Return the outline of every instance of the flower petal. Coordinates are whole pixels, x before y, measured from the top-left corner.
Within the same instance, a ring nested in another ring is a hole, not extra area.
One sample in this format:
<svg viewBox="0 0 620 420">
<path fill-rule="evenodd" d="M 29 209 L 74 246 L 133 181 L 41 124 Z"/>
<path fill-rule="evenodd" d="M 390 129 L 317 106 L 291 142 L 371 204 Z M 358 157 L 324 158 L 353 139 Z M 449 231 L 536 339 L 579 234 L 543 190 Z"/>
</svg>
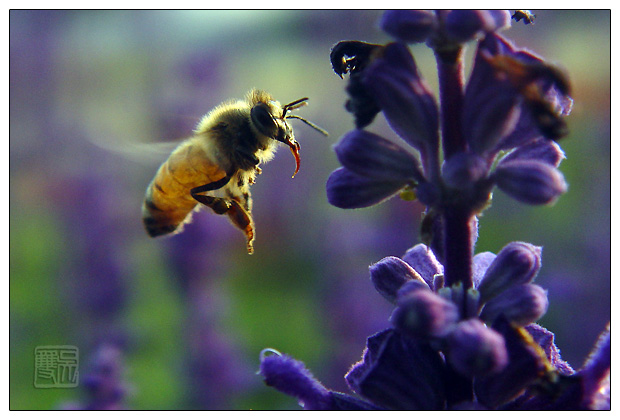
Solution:
<svg viewBox="0 0 620 420">
<path fill-rule="evenodd" d="M 353 130 L 344 135 L 334 149 L 341 164 L 349 170 L 365 177 L 373 178 L 390 181 L 404 181 L 415 180 L 420 181 L 424 179 L 419 169 L 419 164 L 416 158 L 403 148 L 379 136 L 363 130 Z"/>
<path fill-rule="evenodd" d="M 474 63 L 474 67 L 465 91 L 462 120 L 463 134 L 472 151 L 481 154 L 491 149 L 503 138 L 514 130 L 521 114 L 521 100 L 517 90 L 513 88 L 509 81 L 496 77 L 495 72 L 487 57 L 492 56 L 498 52 L 513 54 L 513 47 L 502 38 L 489 36 L 479 45 Z"/>
<path fill-rule="evenodd" d="M 301 406 L 309 410 L 326 409 L 330 409 L 330 392 L 318 381 L 313 376 L 306 368 L 303 363 L 294 359 L 287 355 L 276 353 L 265 356 L 266 352 L 265 349 L 261 354 L 260 374 L 263 376 L 266 384 L 275 388 L 279 391 L 298 399 Z"/>
<path fill-rule="evenodd" d="M 484 275 L 488 268 L 496 257 L 496 255 L 491 252 L 482 252 L 474 256 L 473 263 L 473 283 L 475 288 L 477 289 Z"/>
<path fill-rule="evenodd" d="M 439 353 L 431 348 L 429 344 L 404 336 L 393 329 L 387 329 L 368 338 L 363 360 L 354 365 L 345 378 L 351 389 L 379 406 L 397 410 L 438 410 L 445 408 L 445 366 L 442 358 Z"/>
<path fill-rule="evenodd" d="M 336 411 L 346 411 L 375 410 L 381 410 L 382 408 L 360 399 L 340 392 L 331 391 L 330 394 L 332 402 L 329 410 Z"/>
<path fill-rule="evenodd" d="M 326 186 L 327 196 L 329 203 L 337 207 L 345 209 L 360 208 L 371 206 L 379 203 L 393 196 L 407 184 L 401 181 L 400 182 L 380 180 L 361 176 L 354 173 L 345 168 L 338 168 L 329 176 Z"/>
<path fill-rule="evenodd" d="M 605 409 L 609 404 L 609 399 L 610 393 L 609 386 L 611 358 L 610 325 L 608 324 L 606 330 L 600 335 L 594 348 L 583 368 L 580 370 L 579 374 L 583 379 L 584 389 L 584 405 L 590 408 L 598 408 Z"/>
<path fill-rule="evenodd" d="M 516 160 L 538 160 L 557 168 L 561 162 L 566 156 L 558 144 L 554 141 L 540 137 L 522 146 L 515 149 L 502 158 L 501 162 L 506 163 Z"/>
<path fill-rule="evenodd" d="M 438 111 L 436 102 L 431 90 L 419 74 L 413 58 L 407 47 L 403 44 L 393 43 L 386 46 L 382 57 L 375 60 L 364 72 L 364 85 L 382 109 L 389 124 L 396 133 L 411 145 L 422 152 L 432 145 L 436 145 L 438 141 Z"/>
<path fill-rule="evenodd" d="M 525 327 L 525 328 L 535 341 L 544 351 L 553 367 L 558 370 L 562 374 L 567 375 L 571 375 L 575 372 L 568 363 L 561 358 L 559 349 L 557 347 L 554 342 L 554 334 L 538 324 L 531 324 Z"/>
<path fill-rule="evenodd" d="M 406 252 L 402 259 L 412 267 L 424 280 L 433 289 L 434 279 L 435 274 L 443 274 L 443 266 L 439 262 L 429 247 L 424 244 L 418 244 L 406 251 Z"/>
<path fill-rule="evenodd" d="M 475 392 L 479 402 L 490 408 L 494 408 L 513 400 L 525 392 L 526 388 L 540 378 L 547 368 L 547 361 L 541 357 L 539 348 L 530 344 L 523 334 L 524 329 L 513 327 L 505 318 L 501 317 L 494 323 L 493 328 L 503 336 L 508 353 L 509 363 L 502 371 L 488 376 L 475 378 L 474 386 Z"/>
<path fill-rule="evenodd" d="M 507 194 L 517 200 L 530 205 L 541 205 L 552 204 L 558 199 L 560 195 L 566 192 L 568 188 L 562 173 L 553 166 L 537 160 L 515 160 L 499 163 L 494 174 L 494 178 L 499 188 Z"/>
</svg>

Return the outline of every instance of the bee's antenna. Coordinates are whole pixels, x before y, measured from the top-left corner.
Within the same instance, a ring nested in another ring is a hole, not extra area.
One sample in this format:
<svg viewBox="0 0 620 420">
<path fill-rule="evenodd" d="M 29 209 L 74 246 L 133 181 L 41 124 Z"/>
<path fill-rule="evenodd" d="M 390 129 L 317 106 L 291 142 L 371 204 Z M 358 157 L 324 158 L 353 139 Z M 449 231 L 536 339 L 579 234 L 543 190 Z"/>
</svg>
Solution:
<svg viewBox="0 0 620 420">
<path fill-rule="evenodd" d="M 296 119 L 300 120 L 314 129 L 318 131 L 322 134 L 327 137 L 329 135 L 328 132 L 315 124 L 299 116 L 295 115 L 289 115 L 289 116 L 285 118 L 290 119 Z"/>
<path fill-rule="evenodd" d="M 306 105 L 309 98 L 305 97 L 292 102 L 283 106 L 283 111 L 282 118 L 284 118 L 289 110 L 297 109 L 301 107 Z"/>
</svg>

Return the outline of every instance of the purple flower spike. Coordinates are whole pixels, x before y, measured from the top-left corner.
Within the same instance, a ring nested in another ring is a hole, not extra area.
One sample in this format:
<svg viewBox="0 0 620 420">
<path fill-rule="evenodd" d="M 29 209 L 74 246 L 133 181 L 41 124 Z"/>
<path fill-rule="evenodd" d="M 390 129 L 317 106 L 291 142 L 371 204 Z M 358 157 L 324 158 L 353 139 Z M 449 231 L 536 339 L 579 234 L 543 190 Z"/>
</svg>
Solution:
<svg viewBox="0 0 620 420">
<path fill-rule="evenodd" d="M 554 203 L 560 195 L 566 192 L 568 187 L 561 172 L 557 170 L 554 166 L 539 161 L 531 160 L 512 160 L 514 161 L 502 162 L 497 166 L 494 177 L 498 187 L 507 194 L 521 202 L 532 205 L 545 205 Z"/>
<path fill-rule="evenodd" d="M 393 303 L 395 302 L 399 291 L 403 285 L 410 283 L 407 290 L 414 290 L 420 288 L 426 288 L 428 291 L 428 286 L 416 271 L 410 267 L 406 262 L 396 257 L 386 257 L 375 264 L 369 267 L 370 275 L 371 280 L 376 289 L 384 298 Z"/>
<path fill-rule="evenodd" d="M 502 249 L 489 267 L 480 283 L 478 290 L 480 294 L 481 302 L 487 302 L 504 291 L 514 286 L 531 282 L 537 274 L 542 264 L 541 259 L 542 248 L 523 242 L 512 242 Z"/>
<path fill-rule="evenodd" d="M 491 329 L 486 327 L 482 322 L 476 319 L 470 319 L 470 320 L 459 322 L 454 330 L 447 338 L 448 348 L 448 360 L 455 370 L 466 376 L 470 377 L 476 375 L 485 375 L 501 371 L 508 363 L 508 356 L 503 337 L 498 333 Z"/>
<path fill-rule="evenodd" d="M 412 180 L 420 181 L 424 179 L 420 171 L 417 159 L 406 150 L 384 138 L 363 130 L 353 130 L 344 135 L 334 149 L 341 164 L 349 170 L 365 177 L 391 181 L 401 181 L 406 182 Z"/>
<path fill-rule="evenodd" d="M 329 203 L 339 208 L 348 209 L 368 207 L 381 202 L 391 197 L 400 191 L 407 184 L 403 181 L 381 180 L 380 179 L 364 177 L 360 175 L 356 174 L 345 168 L 340 168 L 331 173 L 326 184 L 327 197 Z"/>
<path fill-rule="evenodd" d="M 448 334 L 454 327 L 459 318 L 458 309 L 453 303 L 428 290 L 420 290 L 400 297 L 398 301 L 398 306 L 393 312 L 390 319 L 391 323 L 398 329 L 413 336 L 420 337 L 442 337 Z"/>
<path fill-rule="evenodd" d="M 364 85 L 382 109 L 389 124 L 396 133 L 411 145 L 421 151 L 427 150 L 428 146 L 438 144 L 438 111 L 436 102 L 431 90 L 419 74 L 414 59 L 405 44 L 393 43 L 386 46 L 382 57 L 377 59 L 365 70 L 364 79 Z"/>
<path fill-rule="evenodd" d="M 260 373 L 264 378 L 266 384 L 275 388 L 279 391 L 298 399 L 301 406 L 309 410 L 316 410 L 329 409 L 331 400 L 329 391 L 318 381 L 313 376 L 307 369 L 303 363 L 290 357 L 271 350 L 264 350 L 261 353 Z M 265 355 L 269 351 L 273 353 L 269 355 Z"/>
<path fill-rule="evenodd" d="M 426 10 L 388 10 L 382 16 L 380 23 L 380 28 L 398 40 L 405 43 L 416 43 L 423 42 L 430 36 L 437 26 L 437 20 L 434 12 Z"/>
<path fill-rule="evenodd" d="M 479 317 L 489 325 L 502 313 L 507 319 L 520 326 L 524 326 L 537 321 L 546 313 L 548 306 L 547 292 L 538 285 L 530 284 L 523 284 L 509 289 L 489 301 L 484 307 Z"/>
<path fill-rule="evenodd" d="M 446 13 L 445 22 L 445 26 L 447 34 L 456 41 L 465 42 L 477 38 L 480 34 L 492 32 L 510 27 L 511 21 L 509 10 L 455 10 Z"/>
</svg>

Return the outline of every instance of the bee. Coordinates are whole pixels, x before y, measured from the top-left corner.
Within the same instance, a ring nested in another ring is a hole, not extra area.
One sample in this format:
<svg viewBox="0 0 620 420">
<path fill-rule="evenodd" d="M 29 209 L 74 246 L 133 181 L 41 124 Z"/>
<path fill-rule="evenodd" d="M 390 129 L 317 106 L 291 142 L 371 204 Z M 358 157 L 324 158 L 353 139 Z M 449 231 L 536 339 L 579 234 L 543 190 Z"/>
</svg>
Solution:
<svg viewBox="0 0 620 420">
<path fill-rule="evenodd" d="M 192 137 L 182 142 L 159 168 L 147 189 L 142 208 L 143 223 L 149 236 L 155 237 L 181 231 L 184 224 L 190 222 L 192 212 L 200 202 L 219 215 L 227 215 L 233 225 L 245 233 L 248 253 L 253 254 L 254 226 L 250 189 L 261 169 L 259 165 L 272 159 L 277 145 L 282 143 L 288 146 L 295 158 L 296 166 L 293 178 L 300 168 L 299 145 L 287 120 L 298 119 L 326 136 L 326 131 L 301 117 L 288 113 L 307 104 L 308 98 L 299 99 L 283 106 L 265 91 L 254 89 L 247 94 L 245 100 L 229 101 L 218 105 L 200 121 Z"/>
</svg>

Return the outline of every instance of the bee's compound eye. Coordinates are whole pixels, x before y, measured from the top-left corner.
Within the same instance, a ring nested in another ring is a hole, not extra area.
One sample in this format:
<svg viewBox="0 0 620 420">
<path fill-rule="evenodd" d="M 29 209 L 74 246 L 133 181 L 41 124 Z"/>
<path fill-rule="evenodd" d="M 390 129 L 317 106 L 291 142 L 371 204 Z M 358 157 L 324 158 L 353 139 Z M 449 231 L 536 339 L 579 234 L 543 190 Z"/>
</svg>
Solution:
<svg viewBox="0 0 620 420">
<path fill-rule="evenodd" d="M 251 113 L 251 119 L 252 121 L 260 132 L 265 135 L 272 138 L 276 135 L 277 131 L 277 127 L 275 122 L 271 114 L 268 106 L 263 103 L 259 103 L 252 108 Z"/>
</svg>

